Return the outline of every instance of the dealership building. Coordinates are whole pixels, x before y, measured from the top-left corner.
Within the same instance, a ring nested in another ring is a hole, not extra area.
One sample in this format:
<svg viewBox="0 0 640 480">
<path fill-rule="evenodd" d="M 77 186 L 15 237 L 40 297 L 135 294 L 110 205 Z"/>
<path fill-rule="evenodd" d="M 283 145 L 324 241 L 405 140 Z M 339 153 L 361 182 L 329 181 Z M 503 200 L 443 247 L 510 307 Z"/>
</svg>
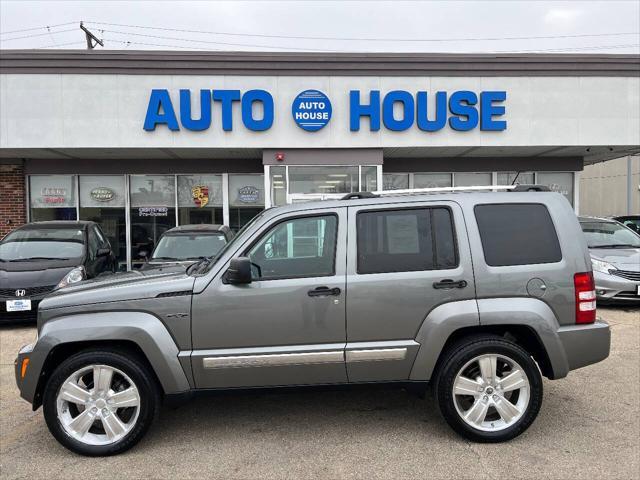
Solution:
<svg viewBox="0 0 640 480">
<path fill-rule="evenodd" d="M 95 219 L 109 237 L 122 269 L 134 268 L 142 262 L 140 252 L 151 249 L 161 234 L 172 226 L 195 223 L 224 223 L 237 230 L 261 210 L 286 203 L 340 197 L 349 192 L 410 188 L 538 183 L 562 193 L 579 213 L 580 175 L 586 165 L 640 152 L 640 55 L 457 54 L 348 54 L 138 51 L 0 50 L 0 237 L 26 221 Z"/>
</svg>

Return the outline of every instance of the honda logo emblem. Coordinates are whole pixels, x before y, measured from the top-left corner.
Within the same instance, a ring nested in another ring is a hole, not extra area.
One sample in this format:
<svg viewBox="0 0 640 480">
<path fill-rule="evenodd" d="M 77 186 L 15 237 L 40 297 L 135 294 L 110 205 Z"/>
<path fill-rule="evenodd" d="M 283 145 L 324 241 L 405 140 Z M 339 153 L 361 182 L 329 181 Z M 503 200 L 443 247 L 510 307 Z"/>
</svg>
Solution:
<svg viewBox="0 0 640 480">
<path fill-rule="evenodd" d="M 15 296 L 18 297 L 24 297 L 26 294 L 26 290 L 24 289 L 19 289 L 15 291 Z"/>
</svg>

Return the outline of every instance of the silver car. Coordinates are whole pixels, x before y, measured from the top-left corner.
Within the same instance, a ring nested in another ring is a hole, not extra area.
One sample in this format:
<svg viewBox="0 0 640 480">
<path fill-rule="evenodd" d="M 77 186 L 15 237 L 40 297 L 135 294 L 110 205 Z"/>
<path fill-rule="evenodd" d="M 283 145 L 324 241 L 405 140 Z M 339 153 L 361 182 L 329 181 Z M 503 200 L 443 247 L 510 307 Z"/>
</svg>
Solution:
<svg viewBox="0 0 640 480">
<path fill-rule="evenodd" d="M 597 300 L 601 302 L 640 302 L 640 236 L 630 229 L 616 221 L 607 219 L 591 217 L 580 217 L 580 223 L 586 238 L 592 261 L 596 288 Z"/>
<path fill-rule="evenodd" d="M 431 383 L 442 416 L 456 432 L 476 442 L 508 441 L 524 432 L 536 418 L 543 401 L 542 376 L 559 380 L 575 369 L 601 361 L 609 355 L 610 329 L 596 314 L 595 288 L 587 245 L 572 207 L 560 193 L 527 191 L 510 193 L 350 194 L 342 200 L 295 204 L 266 210 L 251 221 L 215 257 L 206 258 L 178 273 L 135 272 L 71 285 L 54 292 L 39 305 L 37 342 L 20 350 L 14 366 L 20 394 L 36 409 L 42 406 L 46 423 L 54 437 L 68 449 L 84 455 L 110 455 L 125 451 L 141 439 L 160 410 L 161 400 L 174 401 L 211 390 L 389 383 L 421 390 Z"/>
</svg>

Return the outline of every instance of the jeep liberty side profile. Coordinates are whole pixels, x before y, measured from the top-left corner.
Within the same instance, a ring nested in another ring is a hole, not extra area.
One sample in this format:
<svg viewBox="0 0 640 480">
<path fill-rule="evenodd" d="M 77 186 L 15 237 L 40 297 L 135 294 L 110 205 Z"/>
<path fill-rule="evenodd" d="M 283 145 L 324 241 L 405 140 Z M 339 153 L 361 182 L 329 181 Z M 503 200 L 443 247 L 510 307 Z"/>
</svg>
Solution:
<svg viewBox="0 0 640 480">
<path fill-rule="evenodd" d="M 44 418 L 53 436 L 68 449 L 83 455 L 109 455 L 125 451 L 142 438 L 165 400 L 177 400 L 201 391 L 242 388 L 382 383 L 422 387 L 431 384 L 442 416 L 457 433 L 476 442 L 499 442 L 514 438 L 533 424 L 543 399 L 542 376 L 559 380 L 575 369 L 606 359 L 610 348 L 610 326 L 596 318 L 595 295 L 590 255 L 575 213 L 562 194 L 516 188 L 508 192 L 456 192 L 397 195 L 350 194 L 342 200 L 301 203 L 265 210 L 249 223 L 213 258 L 202 259 L 181 273 L 131 272 L 74 284 L 53 292 L 38 305 L 38 341 L 19 350 L 15 372 L 20 394 L 36 409 L 43 405 Z"/>
</svg>

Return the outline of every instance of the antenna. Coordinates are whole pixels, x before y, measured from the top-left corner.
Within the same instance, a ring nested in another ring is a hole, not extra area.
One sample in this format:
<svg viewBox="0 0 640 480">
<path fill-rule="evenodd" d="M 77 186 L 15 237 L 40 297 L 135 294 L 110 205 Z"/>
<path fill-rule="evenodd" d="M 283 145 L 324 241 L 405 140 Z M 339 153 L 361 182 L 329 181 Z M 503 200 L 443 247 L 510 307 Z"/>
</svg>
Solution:
<svg viewBox="0 0 640 480">
<path fill-rule="evenodd" d="M 82 20 L 80 23 L 80 29 L 83 30 L 86 36 L 87 45 L 87 49 L 90 50 L 94 49 L 96 45 L 100 44 L 100 46 L 104 47 L 103 41 L 95 36 L 95 35 L 84 26 Z"/>
</svg>

